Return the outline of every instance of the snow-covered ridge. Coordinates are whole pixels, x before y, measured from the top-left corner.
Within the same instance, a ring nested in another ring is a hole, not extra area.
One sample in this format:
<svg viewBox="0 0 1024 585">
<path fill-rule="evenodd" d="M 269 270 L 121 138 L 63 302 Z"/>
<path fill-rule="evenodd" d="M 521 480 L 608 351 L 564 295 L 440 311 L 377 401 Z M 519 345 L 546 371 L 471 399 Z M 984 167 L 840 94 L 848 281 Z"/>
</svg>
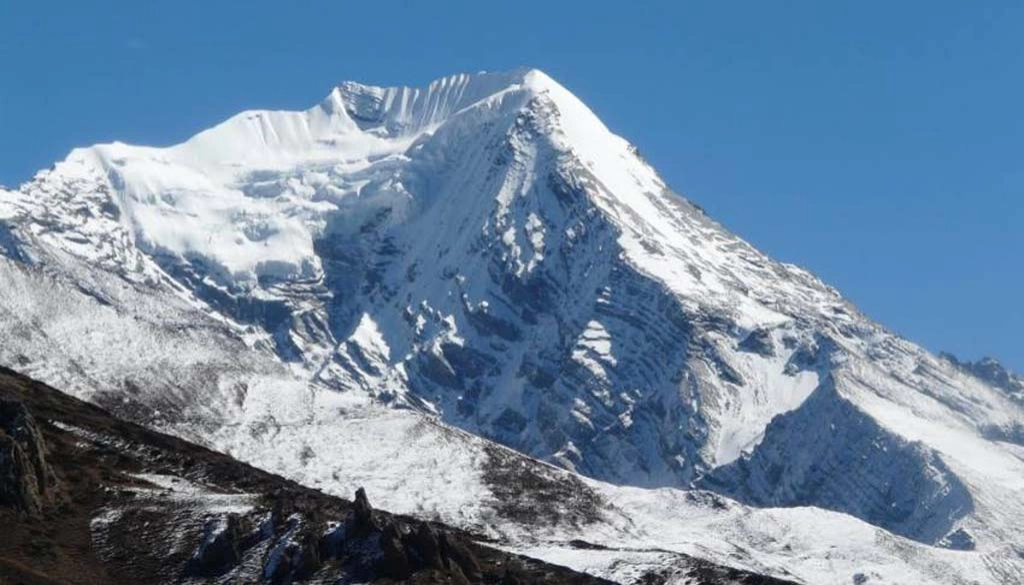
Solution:
<svg viewBox="0 0 1024 585">
<path fill-rule="evenodd" d="M 557 86 L 549 77 L 537 70 L 522 69 L 506 73 L 461 74 L 435 80 L 424 88 L 398 87 L 378 87 L 347 81 L 335 88 L 321 107 L 334 111 L 342 110 L 362 128 L 395 136 L 416 133 L 440 124 L 456 113 L 476 103 L 504 93 L 519 90 L 535 94 Z"/>
<path fill-rule="evenodd" d="M 751 504 L 820 507 L 843 512 L 927 545 L 975 548 L 981 554 L 1013 557 L 1016 521 L 1024 520 L 1022 406 L 1004 389 L 885 331 L 808 272 L 767 257 L 671 191 L 625 140 L 613 134 L 583 102 L 541 72 L 524 70 L 505 74 L 458 75 L 417 89 L 341 84 L 321 103 L 303 112 L 245 112 L 179 145 L 160 149 L 113 144 L 81 149 L 15 192 L 0 192 L 0 275 L 14 293 L 0 300 L 0 361 L 118 407 L 134 417 L 226 448 L 245 449 L 245 458 L 298 478 L 341 458 L 308 435 L 315 403 L 335 399 L 341 406 L 316 424 L 325 435 L 348 425 L 352 404 L 401 404 L 535 457 L 604 481 L 637 487 L 707 485 Z"/>
<path fill-rule="evenodd" d="M 412 145 L 470 106 L 490 118 L 520 109 L 531 97 L 559 87 L 550 78 L 535 69 L 503 74 L 458 75 L 435 81 L 425 88 L 382 88 L 344 82 L 319 104 L 305 111 L 246 111 L 173 147 L 153 148 L 114 143 L 75 150 L 52 171 L 36 177 L 37 184 L 76 178 L 112 188 L 121 223 L 147 252 L 205 261 L 220 286 L 251 288 L 260 277 L 280 279 L 317 279 L 321 270 L 313 250 L 313 240 L 324 227 L 324 216 L 360 194 L 379 168 L 386 172 L 405 159 Z"/>
<path fill-rule="evenodd" d="M 104 168 L 122 158 L 154 156 L 163 162 L 180 164 L 216 174 L 280 168 L 321 160 L 332 163 L 403 151 L 415 137 L 432 130 L 465 108 L 512 93 L 520 99 L 511 99 L 504 107 L 513 111 L 531 96 L 559 86 L 541 71 L 524 69 L 509 73 L 462 74 L 436 80 L 424 88 L 378 87 L 347 81 L 334 88 L 324 100 L 306 111 L 256 110 L 242 112 L 180 144 L 163 149 L 133 146 L 120 143 L 100 145 L 74 151 L 70 158 L 94 158 Z"/>
</svg>

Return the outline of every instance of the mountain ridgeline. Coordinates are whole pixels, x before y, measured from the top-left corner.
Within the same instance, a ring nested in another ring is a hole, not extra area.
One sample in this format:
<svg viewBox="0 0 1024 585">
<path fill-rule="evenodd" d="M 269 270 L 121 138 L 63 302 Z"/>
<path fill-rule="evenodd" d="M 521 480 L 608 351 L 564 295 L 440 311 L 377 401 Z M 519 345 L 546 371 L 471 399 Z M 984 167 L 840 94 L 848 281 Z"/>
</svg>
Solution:
<svg viewBox="0 0 1024 585">
<path fill-rule="evenodd" d="M 246 111 L 178 145 L 162 148 L 108 144 L 79 149 L 17 190 L 0 192 L 0 278 L 7 292 L 0 301 L 0 362 L 134 420 L 227 452 L 258 466 L 328 490 L 363 459 L 326 437 L 399 425 L 396 440 L 410 448 L 455 443 L 464 457 L 444 457 L 420 479 L 427 484 L 456 469 L 480 483 L 483 446 L 494 443 L 608 486 L 713 492 L 754 508 L 802 507 L 845 513 L 905 544 L 936 551 L 935 573 L 975 576 L 975 568 L 951 570 L 972 550 L 993 583 L 1022 570 L 1024 505 L 1024 412 L 1018 376 L 934 355 L 884 330 L 806 270 L 770 259 L 673 192 L 628 142 L 613 134 L 578 98 L 540 71 L 449 76 L 422 88 L 380 88 L 345 82 L 309 111 Z M 489 524 L 440 500 L 429 513 L 462 515 L 456 522 Z M 395 446 L 394 464 L 412 462 Z"/>
</svg>

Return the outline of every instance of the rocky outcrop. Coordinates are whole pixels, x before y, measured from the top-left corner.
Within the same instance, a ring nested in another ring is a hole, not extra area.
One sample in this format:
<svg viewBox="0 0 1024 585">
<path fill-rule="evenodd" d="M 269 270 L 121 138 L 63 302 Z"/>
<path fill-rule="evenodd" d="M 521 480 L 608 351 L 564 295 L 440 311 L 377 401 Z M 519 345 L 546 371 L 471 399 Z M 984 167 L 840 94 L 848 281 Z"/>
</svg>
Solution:
<svg viewBox="0 0 1024 585">
<path fill-rule="evenodd" d="M 380 538 L 382 554 L 380 568 L 382 572 L 395 579 L 406 579 L 419 570 L 439 571 L 452 576 L 456 582 L 479 582 L 483 576 L 481 566 L 476 556 L 462 539 L 449 532 L 435 530 L 429 524 L 420 522 L 410 525 L 397 521 L 388 523 L 384 528 Z"/>
<path fill-rule="evenodd" d="M 737 346 L 740 351 L 751 352 L 766 357 L 774 357 L 776 353 L 770 330 L 763 328 L 758 328 L 749 333 Z"/>
<path fill-rule="evenodd" d="M 1013 399 L 1024 402 L 1024 377 L 1009 370 L 998 361 L 990 357 L 985 357 L 977 361 L 962 361 L 952 354 L 944 352 L 939 355 L 962 371 L 975 377 L 986 383 L 1003 390 Z"/>
<path fill-rule="evenodd" d="M 57 478 L 46 460 L 47 452 L 45 443 L 34 419 L 26 407 L 19 401 L 0 398 L 0 506 L 10 507 L 30 515 L 37 515 L 59 499 L 59 488 Z"/>
<path fill-rule="evenodd" d="M 369 501 L 364 489 L 360 487 L 356 490 L 352 516 L 350 521 L 352 534 L 361 536 L 367 534 L 376 528 L 373 518 L 373 508 Z"/>
<path fill-rule="evenodd" d="M 220 574 L 241 561 L 244 552 L 257 542 L 258 534 L 253 534 L 254 528 L 250 519 L 238 514 L 232 513 L 225 516 L 209 520 L 203 528 L 203 538 L 190 563 L 189 572 L 201 576 L 211 576 Z"/>
<path fill-rule="evenodd" d="M 268 559 L 263 571 L 263 577 L 266 582 L 276 585 L 281 585 L 309 579 L 321 566 L 322 560 L 317 538 L 311 531 L 303 530 L 294 538 L 285 537 L 278 540 Z"/>
<path fill-rule="evenodd" d="M 419 571 L 439 571 L 450 576 L 457 582 L 478 582 L 483 575 L 480 563 L 476 556 L 461 538 L 450 532 L 436 529 L 426 522 L 404 520 L 392 517 L 375 518 L 372 507 L 363 488 L 359 488 L 356 493 L 351 516 L 348 521 L 350 540 L 348 547 L 359 546 L 360 541 L 369 541 L 376 537 L 381 553 L 378 570 L 381 574 L 394 579 L 406 579 Z"/>
</svg>

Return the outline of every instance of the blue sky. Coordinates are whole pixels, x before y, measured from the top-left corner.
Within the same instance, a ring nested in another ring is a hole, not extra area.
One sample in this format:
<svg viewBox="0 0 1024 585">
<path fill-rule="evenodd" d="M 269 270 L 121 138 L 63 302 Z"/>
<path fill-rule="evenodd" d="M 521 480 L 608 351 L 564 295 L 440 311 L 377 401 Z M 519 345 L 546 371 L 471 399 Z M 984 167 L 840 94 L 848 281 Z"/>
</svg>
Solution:
<svg viewBox="0 0 1024 585">
<path fill-rule="evenodd" d="M 674 188 L 702 205 L 714 217 L 773 256 L 811 269 L 893 330 L 936 350 L 946 348 L 971 359 L 988 353 L 1024 371 L 1021 253 L 1024 249 L 1024 33 L 1024 3 L 1013 1 L 733 1 L 616 3 L 608 2 L 388 2 L 70 1 L 0 2 L 0 184 L 16 185 L 77 146 L 112 140 L 159 145 L 174 143 L 245 108 L 305 108 L 319 101 L 337 81 L 348 79 L 380 84 L 418 85 L 448 73 L 530 66 L 542 68 L 586 101 L 613 129 L 631 140 Z"/>
</svg>

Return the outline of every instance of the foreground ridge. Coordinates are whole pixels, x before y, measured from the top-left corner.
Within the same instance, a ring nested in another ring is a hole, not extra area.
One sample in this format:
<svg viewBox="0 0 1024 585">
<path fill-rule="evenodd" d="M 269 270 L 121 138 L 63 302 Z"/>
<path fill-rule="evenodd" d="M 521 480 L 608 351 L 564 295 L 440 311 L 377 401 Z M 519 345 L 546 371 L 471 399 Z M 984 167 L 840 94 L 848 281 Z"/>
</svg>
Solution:
<svg viewBox="0 0 1024 585">
<path fill-rule="evenodd" d="M 381 581 L 504 583 L 607 583 L 568 570 L 479 546 L 465 532 L 373 510 L 362 488 L 357 491 L 354 503 L 329 496 L 253 468 L 218 453 L 115 419 L 105 412 L 6 370 L 0 370 L 0 418 L 5 432 L 28 434 L 30 450 L 47 453 L 48 490 L 60 489 L 60 501 L 34 504 L 0 501 L 5 536 L 0 545 L 0 579 L 23 583 L 163 583 L 243 581 L 279 583 L 350 579 Z M 33 483 L 32 475 L 9 474 L 11 468 L 0 465 L 0 477 Z"/>
</svg>

